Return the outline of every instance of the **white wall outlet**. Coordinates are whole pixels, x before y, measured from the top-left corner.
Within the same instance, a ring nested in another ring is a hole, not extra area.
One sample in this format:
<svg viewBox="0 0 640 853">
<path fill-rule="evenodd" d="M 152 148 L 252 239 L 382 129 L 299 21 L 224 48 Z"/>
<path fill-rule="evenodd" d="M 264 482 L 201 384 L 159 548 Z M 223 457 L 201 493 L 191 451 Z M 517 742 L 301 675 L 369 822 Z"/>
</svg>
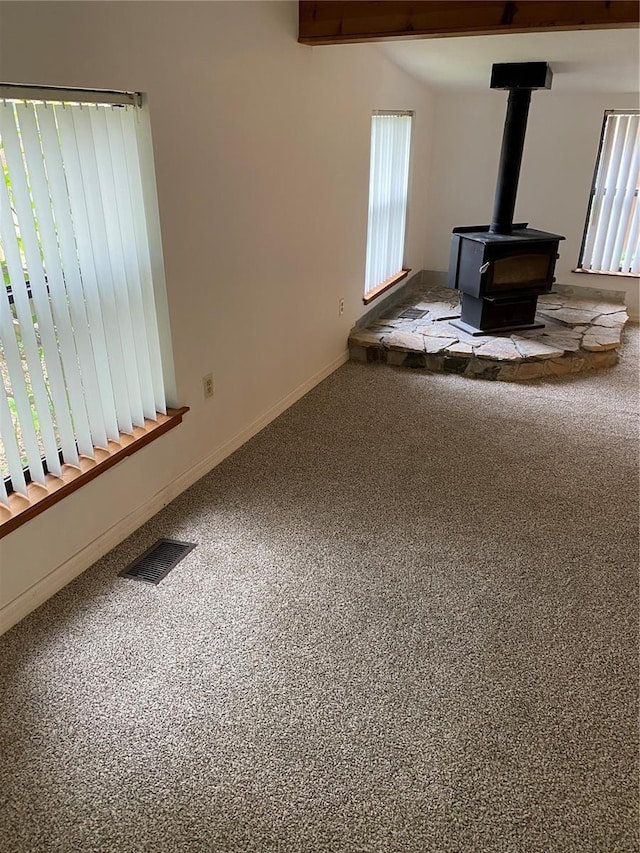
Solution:
<svg viewBox="0 0 640 853">
<path fill-rule="evenodd" d="M 344 311 L 345 303 L 344 298 L 339 299 L 339 314 L 340 316 L 344 315 Z"/>
<path fill-rule="evenodd" d="M 203 377 L 203 389 L 204 397 L 207 398 L 213 397 L 214 393 L 213 374 L 209 373 Z"/>
</svg>

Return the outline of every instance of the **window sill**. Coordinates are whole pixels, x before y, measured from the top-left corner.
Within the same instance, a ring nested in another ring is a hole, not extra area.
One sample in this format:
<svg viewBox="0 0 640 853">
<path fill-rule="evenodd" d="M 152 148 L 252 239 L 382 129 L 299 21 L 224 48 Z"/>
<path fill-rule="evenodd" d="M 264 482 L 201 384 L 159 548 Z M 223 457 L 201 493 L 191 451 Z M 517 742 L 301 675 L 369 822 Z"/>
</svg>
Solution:
<svg viewBox="0 0 640 853">
<path fill-rule="evenodd" d="M 572 273 L 582 274 L 586 275 L 607 276 L 629 278 L 633 278 L 637 279 L 640 278 L 640 273 L 629 273 L 608 271 L 592 270 L 588 270 L 581 268 L 572 269 Z"/>
<path fill-rule="evenodd" d="M 188 406 L 177 409 L 169 409 L 167 415 L 158 415 L 158 421 L 145 420 L 145 427 L 135 427 L 133 434 L 121 434 L 119 442 L 110 442 L 107 448 L 97 448 L 95 459 L 81 455 L 79 466 L 63 464 L 61 478 L 47 473 L 45 485 L 30 483 L 27 488 L 27 496 L 16 493 L 10 494 L 8 504 L 0 504 L 0 539 L 33 518 L 112 467 L 181 423 L 184 414 L 189 411 Z"/>
<path fill-rule="evenodd" d="M 367 305 L 402 280 L 407 277 L 411 270 L 407 268 L 395 274 L 379 284 L 365 295 L 362 302 Z"/>
</svg>

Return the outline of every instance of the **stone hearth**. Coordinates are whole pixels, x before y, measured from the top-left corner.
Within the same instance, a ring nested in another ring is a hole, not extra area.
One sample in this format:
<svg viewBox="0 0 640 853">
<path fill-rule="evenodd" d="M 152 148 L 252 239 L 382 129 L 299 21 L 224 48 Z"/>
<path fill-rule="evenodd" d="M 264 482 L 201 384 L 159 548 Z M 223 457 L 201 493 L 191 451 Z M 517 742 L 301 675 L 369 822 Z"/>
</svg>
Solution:
<svg viewBox="0 0 640 853">
<path fill-rule="evenodd" d="M 348 340 L 351 360 L 455 373 L 470 377 L 506 381 L 522 381 L 570 374 L 614 366 L 618 359 L 622 330 L 628 318 L 621 294 L 559 286 L 556 293 L 539 296 L 536 321 L 545 324 L 543 329 L 474 336 L 458 329 L 448 321 L 460 315 L 458 292 L 436 283 L 413 285 L 391 307 L 382 306 L 377 316 L 365 326 L 353 329 Z"/>
</svg>

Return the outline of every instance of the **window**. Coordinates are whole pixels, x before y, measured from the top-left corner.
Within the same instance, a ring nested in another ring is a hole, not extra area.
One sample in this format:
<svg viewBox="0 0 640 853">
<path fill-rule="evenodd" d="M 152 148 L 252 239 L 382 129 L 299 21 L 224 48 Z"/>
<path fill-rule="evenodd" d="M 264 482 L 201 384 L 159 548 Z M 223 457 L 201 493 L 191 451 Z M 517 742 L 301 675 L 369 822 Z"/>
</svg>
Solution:
<svg viewBox="0 0 640 853">
<path fill-rule="evenodd" d="M 400 280 L 409 271 L 403 270 L 405 234 L 408 196 L 410 146 L 412 119 L 412 113 L 377 112 L 372 115 L 368 223 L 364 302 L 368 302 Z"/>
<path fill-rule="evenodd" d="M 12 492 L 28 496 L 30 482 L 47 487 L 48 476 L 62 477 L 66 466 L 89 469 L 108 450 L 116 452 L 132 442 L 168 419 L 165 387 L 171 387 L 171 356 L 159 333 L 157 303 L 162 270 L 154 196 L 146 181 L 147 114 L 138 94 L 55 90 L 1 86 L 0 99 L 0 161 L 4 177 L 0 184 L 0 369 L 0 504 L 7 506 Z"/>
<path fill-rule="evenodd" d="M 578 267 L 582 271 L 611 274 L 640 275 L 640 207 L 638 200 L 640 177 L 640 112 L 636 110 L 623 111 L 607 111 L 605 114 L 588 213 Z"/>
</svg>

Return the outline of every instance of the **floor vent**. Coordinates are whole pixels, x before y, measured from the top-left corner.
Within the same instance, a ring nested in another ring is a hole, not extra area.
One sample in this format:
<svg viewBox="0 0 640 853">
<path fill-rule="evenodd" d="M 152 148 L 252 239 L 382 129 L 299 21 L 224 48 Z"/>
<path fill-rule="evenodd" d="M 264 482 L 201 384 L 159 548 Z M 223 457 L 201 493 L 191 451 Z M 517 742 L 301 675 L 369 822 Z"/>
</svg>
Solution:
<svg viewBox="0 0 640 853">
<path fill-rule="evenodd" d="M 150 548 L 121 571 L 119 575 L 123 577 L 138 580 L 157 585 L 189 552 L 195 548 L 196 544 L 167 539 L 160 539 Z"/>
<path fill-rule="evenodd" d="M 424 317 L 428 312 L 426 310 L 422 310 L 415 308 L 408 308 L 399 314 L 399 318 L 412 319 L 420 319 Z"/>
</svg>

